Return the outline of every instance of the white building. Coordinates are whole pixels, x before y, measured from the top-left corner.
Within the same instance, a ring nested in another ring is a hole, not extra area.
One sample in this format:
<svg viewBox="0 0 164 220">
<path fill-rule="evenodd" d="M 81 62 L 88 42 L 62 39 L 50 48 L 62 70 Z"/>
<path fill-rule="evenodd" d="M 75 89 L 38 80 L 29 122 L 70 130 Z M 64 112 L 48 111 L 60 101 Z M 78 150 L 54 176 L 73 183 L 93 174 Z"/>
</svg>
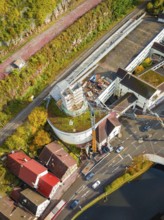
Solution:
<svg viewBox="0 0 164 220">
<path fill-rule="evenodd" d="M 96 141 L 98 149 L 100 150 L 103 145 L 107 144 L 108 146 L 110 145 L 110 141 L 117 135 L 119 134 L 121 129 L 121 125 L 117 118 L 117 116 L 115 112 L 112 112 L 109 116 L 98 125 L 96 129 Z"/>
<path fill-rule="evenodd" d="M 62 104 L 62 108 L 66 113 L 67 114 L 72 116 L 76 116 L 82 114 L 87 108 L 87 103 L 84 96 L 83 90 L 80 84 L 79 83 L 69 87 L 62 92 L 61 95 Z"/>
<path fill-rule="evenodd" d="M 119 69 L 117 73 L 118 75 L 116 89 L 116 94 L 118 97 L 122 97 L 124 95 L 128 93 L 133 93 L 137 98 L 136 105 L 142 108 L 144 113 L 145 112 L 153 107 L 153 105 L 163 96 L 163 92 L 161 90 L 154 87 L 149 84 L 141 79 L 125 71 L 126 70 Z"/>
</svg>

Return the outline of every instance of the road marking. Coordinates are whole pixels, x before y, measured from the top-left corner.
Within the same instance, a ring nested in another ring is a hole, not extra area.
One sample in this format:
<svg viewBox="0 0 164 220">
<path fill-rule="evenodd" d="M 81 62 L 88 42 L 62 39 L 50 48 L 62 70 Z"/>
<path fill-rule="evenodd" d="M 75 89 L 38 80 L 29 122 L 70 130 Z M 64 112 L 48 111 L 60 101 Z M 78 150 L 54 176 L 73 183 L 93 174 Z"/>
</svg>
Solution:
<svg viewBox="0 0 164 220">
<path fill-rule="evenodd" d="M 130 154 L 126 155 L 129 156 L 132 161 L 133 159 Z"/>
<path fill-rule="evenodd" d="M 75 195 L 74 195 L 68 200 L 71 201 L 74 197 L 75 199 Z"/>
<path fill-rule="evenodd" d="M 83 185 L 75 192 L 79 193 L 85 189 L 86 187 L 87 186 Z"/>
<path fill-rule="evenodd" d="M 81 196 L 82 198 L 86 196 L 90 191 L 89 189 L 88 191 Z"/>
<path fill-rule="evenodd" d="M 100 172 L 100 171 L 104 169 L 105 166 L 106 168 L 107 164 L 112 163 L 114 162 L 111 162 L 116 160 L 114 159 L 118 157 L 118 153 L 114 158 L 110 159 L 106 164 L 103 164 L 105 165 L 101 167 L 98 171 L 99 174 Z M 93 166 L 92 170 L 94 168 Z"/>
<path fill-rule="evenodd" d="M 112 165 L 110 164 L 109 163 L 107 167 L 110 167 Z"/>
<path fill-rule="evenodd" d="M 112 173 L 116 171 L 119 167 L 116 167 L 113 171 L 112 169 Z"/>
<path fill-rule="evenodd" d="M 123 158 L 119 153 L 120 158 L 123 160 Z"/>
</svg>

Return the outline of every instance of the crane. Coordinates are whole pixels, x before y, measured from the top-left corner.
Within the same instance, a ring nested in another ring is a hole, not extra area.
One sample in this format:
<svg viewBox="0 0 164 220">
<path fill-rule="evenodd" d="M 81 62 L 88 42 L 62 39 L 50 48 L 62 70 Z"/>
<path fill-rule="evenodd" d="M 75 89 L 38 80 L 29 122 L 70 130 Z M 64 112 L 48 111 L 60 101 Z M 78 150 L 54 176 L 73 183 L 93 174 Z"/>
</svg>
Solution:
<svg viewBox="0 0 164 220">
<path fill-rule="evenodd" d="M 93 153 L 96 153 L 97 151 L 96 140 L 96 136 L 95 121 L 95 113 L 93 108 L 89 102 L 88 101 L 88 105 L 90 109 L 91 117 L 92 132 L 92 147 Z"/>
</svg>

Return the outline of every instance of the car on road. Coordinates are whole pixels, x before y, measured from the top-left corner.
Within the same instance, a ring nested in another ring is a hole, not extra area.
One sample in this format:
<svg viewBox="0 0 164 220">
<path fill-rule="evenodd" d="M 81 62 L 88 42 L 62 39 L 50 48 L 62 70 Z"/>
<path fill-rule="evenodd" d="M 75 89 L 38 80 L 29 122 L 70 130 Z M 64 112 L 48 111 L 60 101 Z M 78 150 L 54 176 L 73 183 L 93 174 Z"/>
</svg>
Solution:
<svg viewBox="0 0 164 220">
<path fill-rule="evenodd" d="M 102 152 L 105 153 L 112 152 L 113 151 L 113 147 L 111 145 L 110 147 L 106 145 L 102 146 Z"/>
<path fill-rule="evenodd" d="M 152 128 L 151 127 L 150 125 L 144 125 L 140 127 L 140 131 L 143 132 L 148 131 Z"/>
<path fill-rule="evenodd" d="M 73 209 L 74 209 L 78 206 L 80 201 L 76 199 L 75 201 L 74 199 L 70 205 L 70 208 Z"/>
<path fill-rule="evenodd" d="M 120 153 L 123 149 L 124 151 L 124 147 L 123 146 L 119 146 L 116 150 L 116 153 Z"/>
<path fill-rule="evenodd" d="M 88 173 L 85 177 L 85 181 L 86 179 L 87 181 L 91 179 L 95 174 L 92 172 Z"/>
<path fill-rule="evenodd" d="M 101 183 L 98 179 L 92 186 L 93 189 L 96 189 Z"/>
</svg>

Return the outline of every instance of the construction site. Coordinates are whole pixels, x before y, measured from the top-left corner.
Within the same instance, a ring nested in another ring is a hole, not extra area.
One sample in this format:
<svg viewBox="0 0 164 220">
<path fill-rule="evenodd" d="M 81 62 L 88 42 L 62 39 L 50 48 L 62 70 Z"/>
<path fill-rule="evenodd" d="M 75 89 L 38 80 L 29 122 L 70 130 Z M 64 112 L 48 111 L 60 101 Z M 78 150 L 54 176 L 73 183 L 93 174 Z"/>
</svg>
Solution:
<svg viewBox="0 0 164 220">
<path fill-rule="evenodd" d="M 151 110 L 163 101 L 164 93 L 164 82 L 163 69 L 164 55 L 163 51 L 164 46 L 163 29 L 131 62 L 125 69 L 119 67 L 116 72 L 105 68 L 100 60 L 100 67 L 97 62 L 95 68 L 89 61 L 93 60 L 94 56 L 98 57 L 98 56 L 102 57 L 102 52 L 98 55 L 93 54 L 84 61 L 84 65 L 87 61 L 87 68 L 83 69 L 83 64 L 76 69 L 70 76 L 56 85 L 50 93 L 50 97 L 48 101 L 48 121 L 56 136 L 61 140 L 67 144 L 72 144 L 86 150 L 87 155 L 90 157 L 99 151 L 100 155 L 94 160 L 99 160 L 103 152 L 109 152 L 112 150 L 111 143 L 114 138 L 121 136 L 121 129 L 122 125 L 119 119 L 123 116 L 129 117 L 134 119 L 157 120 L 163 125 L 163 118 Z M 137 69 L 143 69 L 138 74 Z M 135 110 L 140 108 L 140 113 Z M 95 53 L 99 53 L 98 49 Z"/>
</svg>

